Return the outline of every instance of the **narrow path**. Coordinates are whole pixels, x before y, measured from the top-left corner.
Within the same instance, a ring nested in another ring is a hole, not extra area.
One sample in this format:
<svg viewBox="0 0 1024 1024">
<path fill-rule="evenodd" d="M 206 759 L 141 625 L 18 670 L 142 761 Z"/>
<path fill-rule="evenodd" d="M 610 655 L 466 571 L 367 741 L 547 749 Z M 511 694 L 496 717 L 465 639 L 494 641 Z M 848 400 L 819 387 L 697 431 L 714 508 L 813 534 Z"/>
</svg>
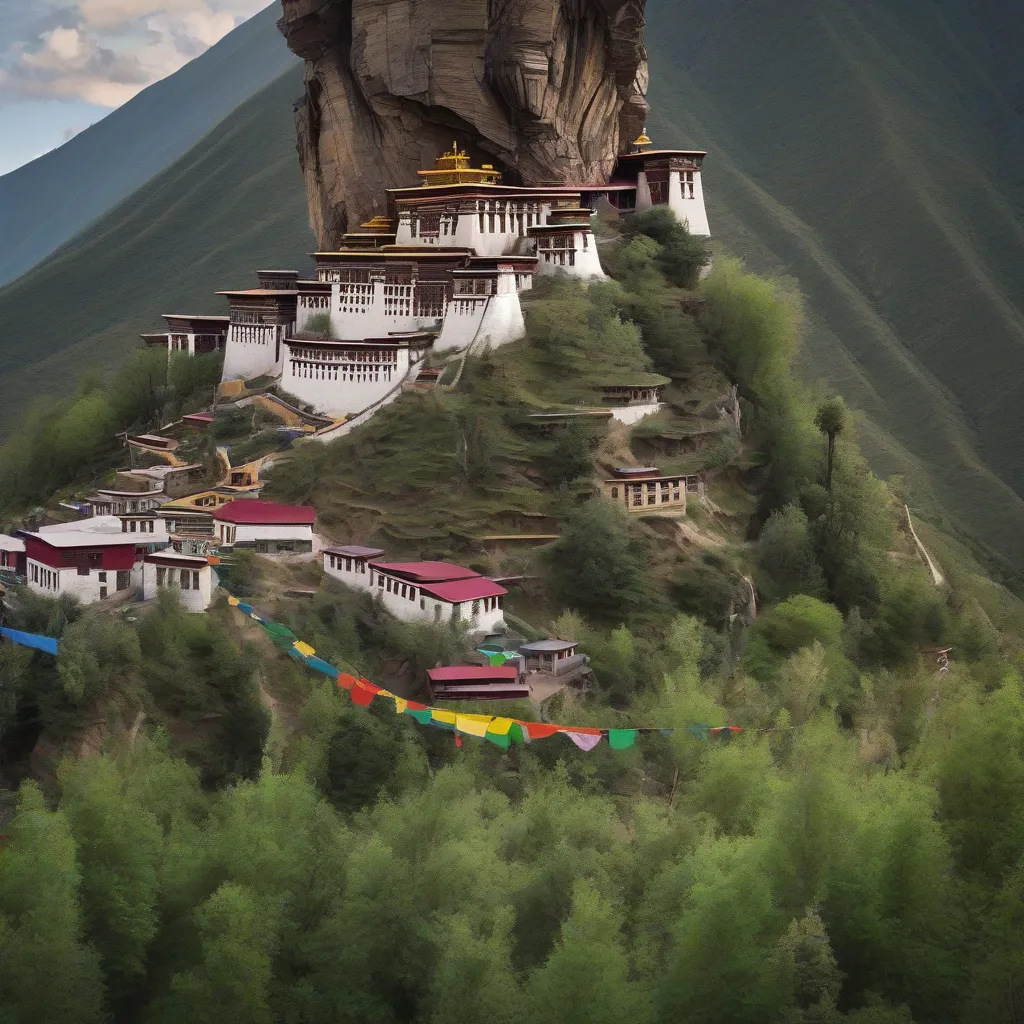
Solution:
<svg viewBox="0 0 1024 1024">
<path fill-rule="evenodd" d="M 911 514 L 907 505 L 905 503 L 904 507 L 906 515 L 908 527 L 919 552 L 925 561 L 931 573 L 934 585 L 938 587 L 944 585 L 945 578 L 921 542 L 914 528 L 912 521 Z"/>
</svg>

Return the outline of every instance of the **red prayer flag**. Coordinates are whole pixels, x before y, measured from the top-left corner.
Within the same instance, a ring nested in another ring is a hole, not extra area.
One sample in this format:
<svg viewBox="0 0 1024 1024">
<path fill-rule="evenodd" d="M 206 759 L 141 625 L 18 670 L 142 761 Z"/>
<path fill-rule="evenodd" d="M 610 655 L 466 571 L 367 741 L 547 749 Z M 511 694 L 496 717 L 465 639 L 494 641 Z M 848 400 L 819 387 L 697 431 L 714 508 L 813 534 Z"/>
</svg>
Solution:
<svg viewBox="0 0 1024 1024">
<path fill-rule="evenodd" d="M 356 681 L 355 677 L 346 673 L 340 673 L 338 677 L 338 685 L 347 690 L 351 690 Z"/>
<path fill-rule="evenodd" d="M 407 707 L 412 710 L 422 711 L 429 710 L 428 706 L 415 701 L 409 700 L 407 703 Z"/>
<path fill-rule="evenodd" d="M 545 723 L 523 722 L 520 725 L 525 728 L 531 740 L 543 739 L 562 731 L 562 727 Z"/>
<path fill-rule="evenodd" d="M 364 679 L 359 679 L 352 688 L 351 692 L 352 698 L 354 703 L 360 706 L 370 706 L 375 695 L 379 692 L 381 688 Z"/>
</svg>

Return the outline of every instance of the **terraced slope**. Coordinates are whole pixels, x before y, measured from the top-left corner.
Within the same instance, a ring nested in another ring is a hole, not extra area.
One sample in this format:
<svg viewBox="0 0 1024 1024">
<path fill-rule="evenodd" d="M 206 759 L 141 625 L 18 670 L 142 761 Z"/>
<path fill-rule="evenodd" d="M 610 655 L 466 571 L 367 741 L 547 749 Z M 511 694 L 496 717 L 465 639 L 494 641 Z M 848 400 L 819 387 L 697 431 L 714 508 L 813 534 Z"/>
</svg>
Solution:
<svg viewBox="0 0 1024 1024">
<path fill-rule="evenodd" d="M 254 284 L 254 268 L 267 264 L 307 268 L 312 247 L 302 180 L 295 153 L 291 100 L 301 93 L 301 68 L 295 67 L 239 108 L 188 154 L 27 274 L 0 291 L 0 391 L 6 398 L 0 409 L 0 433 L 36 396 L 70 394 L 84 369 L 116 367 L 128 351 L 139 344 L 138 332 L 161 327 L 160 313 L 226 313 L 226 303 L 215 290 Z"/>
<path fill-rule="evenodd" d="M 223 118 L 298 62 L 274 27 L 280 6 L 276 1 L 176 73 L 152 85 L 118 109 L 59 148 L 0 178 L 0 285 L 16 278 L 183 155 Z"/>
<path fill-rule="evenodd" d="M 912 483 L 912 500 L 926 505 L 936 499 L 1019 568 L 1024 566 L 1024 280 L 1024 87 L 1017 57 L 1024 24 L 1007 3 L 954 0 L 824 0 L 782 5 L 760 0 L 690 0 L 684 7 L 654 2 L 649 7 L 654 139 L 663 144 L 697 144 L 710 151 L 705 181 L 714 233 L 758 270 L 779 270 L 797 277 L 810 303 L 806 367 L 866 412 L 864 446 L 884 472 L 904 472 Z"/>
</svg>

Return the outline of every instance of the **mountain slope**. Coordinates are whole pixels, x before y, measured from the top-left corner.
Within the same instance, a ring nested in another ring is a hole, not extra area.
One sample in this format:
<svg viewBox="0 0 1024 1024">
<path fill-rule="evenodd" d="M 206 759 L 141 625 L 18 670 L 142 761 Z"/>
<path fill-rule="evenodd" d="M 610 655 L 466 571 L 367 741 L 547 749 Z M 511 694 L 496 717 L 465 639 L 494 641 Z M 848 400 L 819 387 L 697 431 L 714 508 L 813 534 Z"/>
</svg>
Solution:
<svg viewBox="0 0 1024 1024">
<path fill-rule="evenodd" d="M 1021 32 L 1007 7 L 963 0 L 829 0 L 781 5 L 760 1 L 690 0 L 683 20 L 665 2 L 648 5 L 655 142 L 697 144 L 709 151 L 704 180 L 715 236 L 756 268 L 795 275 L 810 301 L 805 369 L 841 392 L 870 418 L 862 430 L 865 446 L 881 470 L 907 473 L 917 500 L 936 499 L 1018 567 L 1024 565 L 1024 279 L 1024 190 L 1021 74 L 1011 59 Z"/>
<path fill-rule="evenodd" d="M 288 50 L 274 23 L 280 7 L 275 2 L 174 74 L 144 90 L 132 100 L 57 149 L 0 178 L 0 281 L 1 285 L 17 277 L 184 154 L 231 111 L 299 61 Z"/>
<path fill-rule="evenodd" d="M 0 412 L 0 432 L 37 396 L 73 393 L 78 376 L 88 367 L 114 368 L 128 351 L 140 344 L 138 332 L 161 327 L 160 313 L 226 313 L 226 303 L 214 291 L 254 283 L 253 269 L 264 264 L 306 268 L 313 241 L 309 227 L 302 179 L 295 153 L 291 101 L 302 89 L 302 67 L 294 67 L 234 112 L 188 154 L 23 277 L 0 290 L 0 392 L 6 396 Z"/>
</svg>

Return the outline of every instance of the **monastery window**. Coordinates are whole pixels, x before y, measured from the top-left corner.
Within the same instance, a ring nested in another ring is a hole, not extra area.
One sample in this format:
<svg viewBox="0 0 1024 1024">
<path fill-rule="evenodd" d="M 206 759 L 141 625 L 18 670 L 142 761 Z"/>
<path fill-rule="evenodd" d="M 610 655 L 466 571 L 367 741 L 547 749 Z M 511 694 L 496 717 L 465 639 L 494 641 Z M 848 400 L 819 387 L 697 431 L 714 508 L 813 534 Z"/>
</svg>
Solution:
<svg viewBox="0 0 1024 1024">
<path fill-rule="evenodd" d="M 191 576 L 190 571 L 186 569 L 181 569 L 179 575 L 179 584 L 181 589 L 186 590 L 192 589 L 191 586 Z"/>
<path fill-rule="evenodd" d="M 680 488 L 678 482 L 673 486 L 672 497 L 673 502 L 679 502 L 681 498 Z"/>
<path fill-rule="evenodd" d="M 649 187 L 651 201 L 653 205 L 663 205 L 667 203 L 667 183 L 660 181 L 652 181 L 648 183 Z"/>
<path fill-rule="evenodd" d="M 619 495 L 618 494 L 618 488 L 614 486 L 611 490 L 611 497 L 613 500 L 617 500 Z"/>
<path fill-rule="evenodd" d="M 157 586 L 161 587 L 165 586 L 166 580 L 166 567 L 158 567 L 156 571 L 156 578 Z"/>
<path fill-rule="evenodd" d="M 635 507 L 642 506 L 643 502 L 642 486 L 638 485 L 633 486 L 632 501 L 632 505 Z"/>
<path fill-rule="evenodd" d="M 418 233 L 422 236 L 437 236 L 440 231 L 441 217 L 439 213 L 426 213 L 420 215 L 418 219 L 417 226 Z"/>
<path fill-rule="evenodd" d="M 100 583 L 107 583 L 107 572 L 102 571 L 98 573 L 98 579 Z"/>
<path fill-rule="evenodd" d="M 478 617 L 480 608 L 480 604 L 479 600 L 474 600 L 472 603 L 472 617 L 474 618 Z"/>
<path fill-rule="evenodd" d="M 421 597 L 420 600 L 420 608 L 421 610 L 425 610 L 425 599 Z"/>
<path fill-rule="evenodd" d="M 410 585 L 409 590 L 409 601 L 415 601 L 416 597 L 416 588 Z"/>
<path fill-rule="evenodd" d="M 694 199 L 694 171 L 686 171 L 681 174 L 683 198 Z"/>
</svg>

